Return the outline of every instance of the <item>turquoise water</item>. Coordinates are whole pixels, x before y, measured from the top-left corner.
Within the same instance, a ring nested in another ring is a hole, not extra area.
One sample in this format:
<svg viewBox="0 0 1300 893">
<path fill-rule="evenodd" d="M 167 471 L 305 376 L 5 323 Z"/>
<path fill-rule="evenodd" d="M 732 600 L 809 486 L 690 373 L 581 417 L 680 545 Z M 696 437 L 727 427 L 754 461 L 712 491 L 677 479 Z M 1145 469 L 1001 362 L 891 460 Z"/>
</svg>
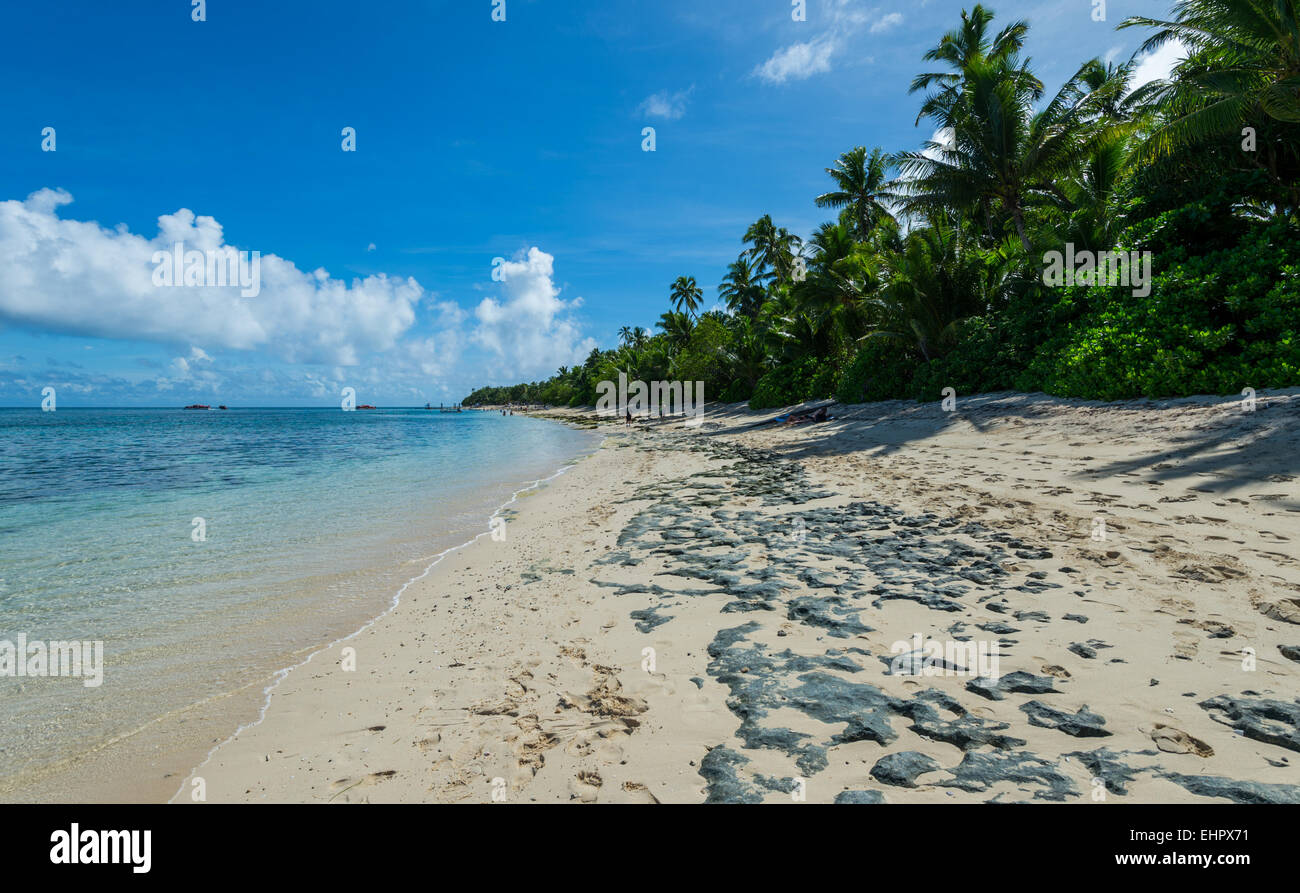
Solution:
<svg viewBox="0 0 1300 893">
<path fill-rule="evenodd" d="M 388 607 L 399 587 L 425 570 L 438 554 L 487 530 L 488 518 L 518 490 L 552 474 L 596 445 L 592 435 L 551 422 L 489 413 L 444 414 L 419 410 L 361 411 L 282 409 L 216 411 L 64 409 L 0 411 L 0 640 L 102 640 L 105 682 L 91 689 L 75 678 L 0 679 L 0 779 L 12 779 L 146 725 L 150 720 L 265 678 L 311 648 L 350 632 Z M 203 518 L 206 539 L 194 541 L 195 518 Z"/>
</svg>

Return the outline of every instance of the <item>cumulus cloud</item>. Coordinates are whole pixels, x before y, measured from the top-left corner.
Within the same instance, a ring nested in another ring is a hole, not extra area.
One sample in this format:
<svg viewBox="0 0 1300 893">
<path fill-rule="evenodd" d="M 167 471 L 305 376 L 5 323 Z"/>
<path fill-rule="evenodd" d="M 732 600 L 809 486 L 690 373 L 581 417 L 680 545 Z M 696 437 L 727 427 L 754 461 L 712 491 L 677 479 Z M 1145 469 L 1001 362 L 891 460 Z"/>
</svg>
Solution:
<svg viewBox="0 0 1300 893">
<path fill-rule="evenodd" d="M 792 44 L 779 50 L 771 57 L 755 69 L 755 74 L 761 79 L 769 83 L 780 84 L 792 79 L 801 80 L 831 70 L 831 60 L 840 45 L 834 35 L 828 34 L 810 41 Z"/>
<path fill-rule="evenodd" d="M 185 209 L 158 218 L 158 233 L 150 238 L 131 233 L 124 225 L 110 230 L 94 222 L 59 218 L 57 209 L 73 201 L 63 190 L 41 189 L 22 201 L 0 201 L 0 319 L 43 330 L 82 335 L 250 350 L 265 349 L 290 362 L 357 363 L 363 353 L 389 348 L 415 322 L 415 306 L 424 292 L 416 280 L 378 275 L 346 283 L 330 277 L 324 269 L 305 272 L 277 254 L 260 255 L 261 291 L 256 297 L 241 298 L 239 286 L 171 287 L 154 285 L 155 252 L 170 252 L 176 242 L 183 242 L 186 250 L 217 251 L 228 248 L 219 222 Z"/>
<path fill-rule="evenodd" d="M 753 70 L 753 75 L 768 83 L 779 84 L 829 72 L 833 66 L 833 59 L 840 54 L 854 36 L 866 29 L 875 35 L 903 23 L 903 15 L 896 12 L 883 13 L 880 8 L 867 8 L 858 0 L 823 0 L 818 20 L 828 22 L 827 26 L 811 40 L 794 43 L 781 48 Z"/>
<path fill-rule="evenodd" d="M 647 97 L 637 109 L 647 117 L 674 120 L 680 119 L 685 114 L 686 104 L 694 90 L 693 84 L 690 88 L 670 94 L 665 90 Z"/>
<path fill-rule="evenodd" d="M 471 339 L 495 356 L 500 363 L 496 375 L 518 374 L 527 377 L 553 374 L 556 368 L 583 359 L 597 344 L 592 338 L 583 338 L 571 311 L 581 306 L 581 299 L 568 302 L 562 300 L 554 281 L 554 257 L 534 247 L 497 266 L 504 296 L 484 298 L 474 311 L 477 324 Z"/>
<path fill-rule="evenodd" d="M 1154 50 L 1139 57 L 1130 82 L 1134 89 L 1153 80 L 1167 79 L 1176 63 L 1187 57 L 1188 49 L 1182 42 L 1175 39 L 1167 42 Z"/>
<path fill-rule="evenodd" d="M 58 216 L 72 198 L 65 192 L 43 189 L 22 200 L 0 201 L 0 321 L 24 330 L 159 344 L 157 357 L 135 357 L 115 372 L 78 370 L 69 366 L 35 372 L 23 357 L 0 358 L 0 397 L 25 400 L 48 384 L 84 399 L 156 400 L 160 395 L 190 401 L 276 405 L 280 399 L 332 400 L 348 385 L 369 402 L 406 398 L 418 406 L 427 400 L 458 399 L 474 387 L 544 376 L 584 358 L 597 344 L 583 333 L 575 314 L 582 300 L 564 300 L 554 280 L 554 258 L 535 246 L 501 265 L 487 298 L 466 308 L 408 278 L 380 275 L 344 282 L 319 269 L 307 273 L 274 253 L 260 256 L 261 290 L 255 298 L 240 297 L 241 286 L 171 287 L 154 285 L 154 252 L 169 252 L 178 240 L 188 249 L 217 251 L 229 247 L 219 222 L 184 209 L 158 218 L 158 234 L 149 236 Z"/>
<path fill-rule="evenodd" d="M 955 148 L 955 131 L 949 127 L 940 127 L 933 132 L 927 145 L 922 150 L 922 154 L 932 159 L 941 159 L 941 151 Z"/>
</svg>

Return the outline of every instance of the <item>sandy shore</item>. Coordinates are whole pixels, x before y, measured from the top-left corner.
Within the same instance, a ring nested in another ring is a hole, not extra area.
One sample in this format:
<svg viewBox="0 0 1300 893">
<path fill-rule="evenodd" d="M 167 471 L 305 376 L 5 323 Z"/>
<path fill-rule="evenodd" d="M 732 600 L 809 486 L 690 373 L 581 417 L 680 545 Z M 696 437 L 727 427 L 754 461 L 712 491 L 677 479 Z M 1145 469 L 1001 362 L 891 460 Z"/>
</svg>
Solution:
<svg viewBox="0 0 1300 893">
<path fill-rule="evenodd" d="M 500 540 L 486 537 L 449 556 L 381 620 L 294 670 L 275 688 L 264 718 L 215 750 L 173 799 L 187 803 L 199 778 L 209 802 L 849 801 L 1300 802 L 1300 559 L 1300 390 L 1262 394 L 1254 413 L 1227 398 L 1099 404 L 1029 395 L 994 395 L 961 400 L 955 412 L 904 402 L 833 408 L 837 419 L 817 426 L 752 428 L 763 416 L 734 409 L 711 412 L 703 428 L 610 426 L 603 448 L 517 505 Z M 933 641 L 946 653 L 937 666 L 902 644 Z M 974 656 L 995 651 L 997 678 L 977 678 Z M 344 648 L 355 649 L 355 671 L 346 668 Z"/>
</svg>

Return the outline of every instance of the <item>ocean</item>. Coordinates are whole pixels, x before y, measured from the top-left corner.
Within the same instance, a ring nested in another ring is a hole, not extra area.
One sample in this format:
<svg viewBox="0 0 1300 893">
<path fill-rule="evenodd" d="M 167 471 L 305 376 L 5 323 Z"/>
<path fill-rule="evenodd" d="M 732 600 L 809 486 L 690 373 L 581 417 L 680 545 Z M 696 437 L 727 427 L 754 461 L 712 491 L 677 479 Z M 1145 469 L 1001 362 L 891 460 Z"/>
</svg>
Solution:
<svg viewBox="0 0 1300 893">
<path fill-rule="evenodd" d="M 49 675 L 0 675 L 0 785 L 9 797 L 21 793 L 23 779 L 147 728 L 158 719 L 241 689 L 262 685 L 315 648 L 352 632 L 391 606 L 396 593 L 446 551 L 488 531 L 489 518 L 520 491 L 554 474 L 597 445 L 595 434 L 543 420 L 485 412 L 442 413 L 415 409 L 344 412 L 339 409 L 234 409 L 227 411 L 62 408 L 48 414 L 37 409 L 0 409 L 0 644 L 7 642 L 103 642 L 103 684 Z"/>
</svg>

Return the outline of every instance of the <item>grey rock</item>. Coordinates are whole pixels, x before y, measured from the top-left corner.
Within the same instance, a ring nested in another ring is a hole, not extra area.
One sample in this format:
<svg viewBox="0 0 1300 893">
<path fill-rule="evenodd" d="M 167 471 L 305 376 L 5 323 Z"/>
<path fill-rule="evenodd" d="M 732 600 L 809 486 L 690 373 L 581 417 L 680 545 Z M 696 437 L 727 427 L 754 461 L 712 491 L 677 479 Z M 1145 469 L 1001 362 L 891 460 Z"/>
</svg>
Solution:
<svg viewBox="0 0 1300 893">
<path fill-rule="evenodd" d="M 940 769 L 940 764 L 929 756 L 916 751 L 905 751 L 887 755 L 879 760 L 870 771 L 871 776 L 885 784 L 909 788 L 917 787 L 915 779 L 922 774 Z"/>
<path fill-rule="evenodd" d="M 1085 704 L 1077 713 L 1072 714 L 1049 707 L 1036 700 L 1021 705 L 1020 709 L 1027 714 L 1031 725 L 1058 730 L 1074 737 L 1103 737 L 1110 736 L 1111 732 L 1104 730 L 1105 719 L 1099 715 L 1089 711 Z"/>
</svg>

